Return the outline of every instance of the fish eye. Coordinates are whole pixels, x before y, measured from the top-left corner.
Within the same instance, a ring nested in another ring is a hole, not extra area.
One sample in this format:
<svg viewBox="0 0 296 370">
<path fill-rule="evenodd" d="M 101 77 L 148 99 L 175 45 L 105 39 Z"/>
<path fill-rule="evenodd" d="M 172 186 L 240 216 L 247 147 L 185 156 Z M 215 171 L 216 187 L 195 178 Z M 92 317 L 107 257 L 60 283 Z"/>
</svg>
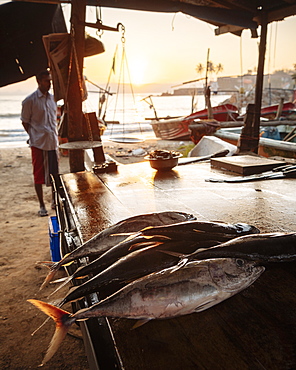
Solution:
<svg viewBox="0 0 296 370">
<path fill-rule="evenodd" d="M 236 263 L 238 267 L 243 267 L 244 263 L 244 260 L 240 259 L 236 259 Z"/>
</svg>

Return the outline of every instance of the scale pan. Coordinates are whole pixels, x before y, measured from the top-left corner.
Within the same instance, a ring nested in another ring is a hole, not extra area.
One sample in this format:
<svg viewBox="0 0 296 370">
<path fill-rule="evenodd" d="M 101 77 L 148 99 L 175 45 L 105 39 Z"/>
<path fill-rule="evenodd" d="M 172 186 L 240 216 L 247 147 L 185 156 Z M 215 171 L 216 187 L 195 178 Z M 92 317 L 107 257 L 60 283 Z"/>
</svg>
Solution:
<svg viewBox="0 0 296 370">
<path fill-rule="evenodd" d="M 74 142 L 70 142 L 64 143 L 59 145 L 59 148 L 63 149 L 67 149 L 71 150 L 71 149 L 75 150 L 82 149 L 91 149 L 103 146 L 101 141 L 72 141 Z"/>
<path fill-rule="evenodd" d="M 129 137 L 110 137 L 109 140 L 112 141 L 120 143 L 136 143 L 143 142 L 144 140 L 143 138 Z"/>
</svg>

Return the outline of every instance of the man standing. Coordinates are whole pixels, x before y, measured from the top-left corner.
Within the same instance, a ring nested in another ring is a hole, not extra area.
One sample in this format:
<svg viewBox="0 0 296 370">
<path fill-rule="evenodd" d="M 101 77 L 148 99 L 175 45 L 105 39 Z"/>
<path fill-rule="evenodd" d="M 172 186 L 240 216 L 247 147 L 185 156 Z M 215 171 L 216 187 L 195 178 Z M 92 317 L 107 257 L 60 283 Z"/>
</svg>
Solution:
<svg viewBox="0 0 296 370">
<path fill-rule="evenodd" d="M 58 174 L 58 139 L 56 114 L 57 106 L 52 94 L 48 93 L 52 82 L 50 74 L 47 70 L 39 73 L 36 77 L 38 85 L 38 89 L 26 98 L 22 103 L 22 109 L 21 118 L 24 128 L 29 135 L 29 144 L 31 148 L 34 182 L 36 192 L 40 206 L 38 214 L 42 217 L 48 215 L 43 198 L 43 183 L 50 187 L 50 174 L 54 175 Z M 54 208 L 54 199 L 52 199 L 52 208 Z"/>
</svg>

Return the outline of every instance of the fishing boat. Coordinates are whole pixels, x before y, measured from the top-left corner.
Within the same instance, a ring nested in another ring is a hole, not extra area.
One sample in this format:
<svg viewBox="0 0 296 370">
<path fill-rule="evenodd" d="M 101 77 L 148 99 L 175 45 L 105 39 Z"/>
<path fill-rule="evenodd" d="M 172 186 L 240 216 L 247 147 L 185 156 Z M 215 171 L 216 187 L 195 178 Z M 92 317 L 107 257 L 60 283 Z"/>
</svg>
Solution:
<svg viewBox="0 0 296 370">
<path fill-rule="evenodd" d="M 282 107 L 281 116 L 285 118 L 286 119 L 295 119 L 296 117 L 296 113 L 295 104 L 291 102 L 285 102 Z M 279 108 L 279 104 L 275 104 L 275 105 L 266 106 L 261 109 L 261 117 L 263 117 L 269 119 L 275 119 L 276 116 Z"/>
<path fill-rule="evenodd" d="M 295 349 L 296 318 L 294 286 L 296 282 L 295 263 L 280 263 L 269 267 L 260 280 L 244 293 L 230 299 L 213 309 L 167 320 L 155 320 L 131 331 L 131 320 L 95 317 L 79 323 L 90 368 L 105 370 L 131 368 L 149 369 L 216 368 L 219 363 L 221 369 L 249 367 L 253 369 L 266 368 L 280 368 L 285 364 L 290 368 L 296 368 Z M 188 164 L 168 172 L 154 171 L 147 162 L 121 166 L 120 170 L 111 172 L 106 162 L 102 146 L 96 148 L 90 146 L 94 159 L 105 171 L 100 175 L 84 170 L 84 148 L 71 147 L 69 159 L 70 173 L 59 175 L 59 179 L 53 179 L 53 190 L 57 216 L 60 226 L 59 245 L 63 256 L 94 236 L 106 227 L 136 214 L 181 208 L 202 220 L 227 218 L 242 220 L 260 225 L 260 219 L 265 232 L 284 230 L 292 231 L 295 224 L 295 203 L 294 188 L 290 179 L 260 182 L 254 187 L 253 183 L 218 185 L 210 185 L 205 181 L 211 176 L 221 176 L 205 162 L 198 169 L 195 164 Z M 262 74 L 268 22 L 284 18 L 296 10 L 282 1 L 275 6 L 264 1 L 264 17 L 258 17 L 258 5 L 250 3 L 246 13 L 243 0 L 232 4 L 219 8 L 216 1 L 203 9 L 203 16 L 218 27 L 216 33 L 228 31 L 238 33 L 245 28 L 250 28 L 254 37 L 257 26 L 261 26 L 257 80 L 263 81 Z M 69 80 L 75 82 L 68 91 L 69 120 L 68 125 L 69 139 L 81 144 L 82 120 L 81 87 L 83 63 L 69 69 Z M 170 2 L 110 2 L 102 1 L 103 5 L 134 9 L 141 8 L 150 11 L 160 10 L 168 12 L 176 11 L 175 4 L 184 12 L 198 14 L 200 6 L 197 1 L 186 0 L 176 1 L 172 6 Z M 76 55 L 83 60 L 83 42 L 85 27 L 84 18 L 86 1 L 71 1 L 71 27 L 74 36 L 69 55 Z M 71 367 L 66 361 L 71 358 L 78 362 L 82 357 L 81 353 L 74 350 L 72 344 L 66 357 L 63 352 L 56 360 L 51 358 L 50 368 Z M 72 304 L 72 311 L 88 308 L 101 298 L 99 293 L 94 293 Z M 23 61 L 18 59 L 17 48 L 3 43 L 6 49 L 5 56 L 10 57 L 9 51 L 15 51 L 15 57 L 5 65 L 13 66 L 12 60 L 17 64 L 18 75 Z M 35 312 L 25 308 L 26 317 L 19 320 L 27 331 L 31 329 Z M 14 365 L 15 358 L 24 355 L 24 348 L 19 348 L 19 356 L 15 356 L 15 350 L 12 346 L 5 359 L 14 368 L 19 367 L 19 362 Z M 36 337 L 30 341 L 30 367 L 36 367 L 38 359 L 32 351 L 33 345 L 42 341 Z M 81 265 L 87 263 L 86 258 L 65 267 L 69 276 Z M 15 28 L 18 24 L 23 29 L 24 16 L 16 17 L 15 11 L 11 13 L 17 22 L 10 22 Z M 37 43 L 29 41 L 28 46 L 28 66 L 32 64 L 32 48 Z M 112 27 L 104 26 L 99 18 L 91 27 L 107 30 Z M 4 5 L 28 5 L 24 2 L 12 2 Z M 34 19 L 41 20 L 34 8 Z M 221 280 L 219 274 L 214 274 L 216 280 Z M 23 32 L 16 32 L 16 38 L 20 37 Z M 234 279 L 232 274 L 228 274 L 228 280 Z M 212 302 L 205 299 L 205 307 Z M 6 33 L 2 40 L 8 39 Z M 238 259 L 239 264 L 245 261 Z"/>
<path fill-rule="evenodd" d="M 261 135 L 259 140 L 258 155 L 265 157 L 277 157 L 277 156 L 285 158 L 291 158 L 296 159 L 296 144 L 295 138 L 290 141 L 278 140 L 273 139 L 268 137 L 264 137 Z M 237 145 L 240 137 L 241 128 L 223 128 L 216 131 L 214 135 L 215 136 L 231 144 Z"/>
<path fill-rule="evenodd" d="M 186 116 L 175 118 L 152 119 L 151 124 L 153 129 L 156 137 L 166 140 L 186 139 L 190 139 L 191 133 L 189 126 L 193 121 L 198 122 L 198 120 L 208 120 L 208 109 L 203 109 Z M 226 121 L 235 121 L 239 115 L 237 107 L 231 104 L 221 104 L 212 108 L 214 120 L 221 122 Z"/>
<path fill-rule="evenodd" d="M 213 107 L 212 108 L 213 114 L 213 118 L 218 121 L 222 122 L 227 121 L 235 121 L 238 117 L 239 116 L 238 109 L 235 105 L 227 103 L 228 104 L 223 104 Z M 201 120 L 208 119 L 208 109 L 204 109 L 197 112 L 195 112 L 186 117 L 188 118 L 186 119 L 195 119 L 193 120 L 199 119 Z"/>
</svg>

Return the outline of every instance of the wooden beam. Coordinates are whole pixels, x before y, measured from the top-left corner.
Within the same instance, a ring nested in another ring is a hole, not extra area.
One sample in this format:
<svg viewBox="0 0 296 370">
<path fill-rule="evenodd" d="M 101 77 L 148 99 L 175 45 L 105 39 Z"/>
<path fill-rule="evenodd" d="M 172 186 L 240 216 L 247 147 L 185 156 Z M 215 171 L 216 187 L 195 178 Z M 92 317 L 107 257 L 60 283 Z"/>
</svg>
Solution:
<svg viewBox="0 0 296 370">
<path fill-rule="evenodd" d="M 258 65 L 257 72 L 255 92 L 255 106 L 254 125 L 253 134 L 256 141 L 256 146 L 254 149 L 255 152 L 258 153 L 260 127 L 261 106 L 262 104 L 262 94 L 264 78 L 264 68 L 266 48 L 267 34 L 267 29 L 268 25 L 267 20 L 267 14 L 263 13 L 262 15 L 261 32 L 260 36 L 259 53 Z"/>
<path fill-rule="evenodd" d="M 242 27 L 230 25 L 223 25 L 225 26 L 221 26 L 215 29 L 215 34 L 216 36 L 230 32 L 236 32 L 241 31 L 245 28 Z"/>
<path fill-rule="evenodd" d="M 267 26 L 268 26 L 266 13 L 262 13 L 261 20 L 261 31 L 259 49 L 259 55 L 257 72 L 255 94 L 255 104 L 249 104 L 247 108 L 247 114 L 239 141 L 238 146 L 240 153 L 250 151 L 258 154 L 259 141 L 260 123 L 261 110 L 262 94 L 264 74 L 264 66 L 266 47 L 267 30 Z"/>
<path fill-rule="evenodd" d="M 295 15 L 296 13 L 296 5 L 292 5 L 285 7 L 281 7 L 280 9 L 268 12 L 268 20 L 267 18 L 268 23 L 275 21 L 283 20 L 284 18 Z"/>
<path fill-rule="evenodd" d="M 53 4 L 62 4 L 67 3 L 71 4 L 72 3 L 71 0 L 15 0 L 13 1 L 22 2 L 38 3 Z"/>
<path fill-rule="evenodd" d="M 86 0 L 72 0 L 71 17 L 72 59 L 70 69 L 70 73 L 67 103 L 68 107 L 67 108 L 69 120 L 68 125 L 68 136 L 69 142 L 76 141 L 80 141 L 82 138 L 82 102 L 83 60 L 85 36 L 85 29 L 84 25 L 86 12 Z M 71 172 L 78 172 L 84 170 L 84 151 L 80 149 L 81 150 L 69 150 L 69 163 Z"/>
</svg>

